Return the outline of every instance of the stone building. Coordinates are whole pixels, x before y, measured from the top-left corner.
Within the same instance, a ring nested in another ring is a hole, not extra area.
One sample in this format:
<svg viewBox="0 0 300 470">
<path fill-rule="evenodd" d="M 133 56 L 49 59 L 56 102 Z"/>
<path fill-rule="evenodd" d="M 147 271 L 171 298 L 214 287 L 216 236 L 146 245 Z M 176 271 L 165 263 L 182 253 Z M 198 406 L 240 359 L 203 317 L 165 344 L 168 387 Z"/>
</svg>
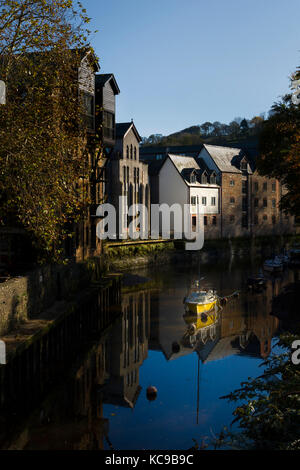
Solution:
<svg viewBox="0 0 300 470">
<path fill-rule="evenodd" d="M 256 169 L 257 146 L 248 144 L 241 148 L 203 144 L 199 146 L 184 146 L 172 147 L 170 152 L 166 147 L 141 148 L 141 158 L 149 163 L 150 186 L 151 192 L 151 203 L 163 202 L 159 191 L 173 191 L 165 187 L 170 184 L 168 175 L 165 175 L 166 179 L 164 184 L 161 171 L 170 153 L 180 158 L 189 167 L 191 157 L 195 163 L 195 171 L 199 172 L 198 168 L 205 168 L 208 173 L 215 171 L 217 185 L 219 186 L 219 213 L 210 218 L 208 213 L 205 221 L 206 225 L 205 232 L 207 238 L 223 238 L 248 237 L 293 234 L 298 233 L 300 229 L 296 226 L 294 217 L 281 211 L 279 205 L 282 196 L 287 190 L 275 179 L 260 176 Z M 174 192 L 173 202 L 177 201 L 178 192 Z"/>
<path fill-rule="evenodd" d="M 221 189 L 221 230 L 220 234 L 222 238 L 288 234 L 295 233 L 294 217 L 287 216 L 279 210 L 279 201 L 284 190 L 281 184 L 275 179 L 270 179 L 260 176 L 256 170 L 254 158 L 241 148 L 234 148 L 204 144 L 198 158 L 204 161 L 208 168 L 215 171 L 219 178 Z"/>
<path fill-rule="evenodd" d="M 139 156 L 139 144 L 141 138 L 133 122 L 116 124 L 116 143 L 111 157 L 108 162 L 108 201 L 113 204 L 120 219 L 117 216 L 117 234 L 123 238 L 127 237 L 129 225 L 132 221 L 135 233 L 140 231 L 140 224 L 136 217 L 130 217 L 127 213 L 127 208 L 135 204 L 143 204 L 150 210 L 150 191 L 148 175 L 148 165 L 140 161 Z M 143 222 L 145 228 L 148 224 L 148 231 L 150 226 L 150 213 L 143 215 Z M 126 198 L 119 204 L 121 195 Z"/>
</svg>

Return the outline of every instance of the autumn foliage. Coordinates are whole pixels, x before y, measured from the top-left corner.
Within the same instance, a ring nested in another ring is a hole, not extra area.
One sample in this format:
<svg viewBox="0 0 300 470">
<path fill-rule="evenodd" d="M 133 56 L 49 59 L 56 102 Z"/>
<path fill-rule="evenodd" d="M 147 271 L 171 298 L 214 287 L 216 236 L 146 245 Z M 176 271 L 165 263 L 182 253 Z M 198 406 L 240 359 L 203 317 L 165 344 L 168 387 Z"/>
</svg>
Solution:
<svg viewBox="0 0 300 470">
<path fill-rule="evenodd" d="M 257 162 L 259 172 L 265 176 L 275 177 L 283 183 L 286 190 L 282 196 L 281 204 L 283 209 L 300 218 L 300 105 L 293 104 L 291 100 L 291 95 L 286 95 L 279 103 L 275 103 L 272 108 L 272 114 L 268 120 L 264 123 L 263 130 L 260 137 L 260 157 Z M 300 78 L 300 73 L 296 72 L 295 77 Z"/>
<path fill-rule="evenodd" d="M 87 40 L 89 32 L 85 27 L 89 20 L 80 4 L 75 11 L 72 1 L 66 0 L 0 0 L 0 77 L 7 84 L 7 102 L 0 109 L 0 224 L 23 227 L 32 238 L 33 242 L 40 252 L 41 259 L 51 260 L 60 258 L 61 242 L 68 234 L 66 230 L 67 224 L 77 218 L 82 208 L 82 203 L 77 192 L 77 182 L 85 176 L 87 136 L 81 118 L 80 100 L 78 96 L 78 67 L 84 50 L 88 48 Z"/>
</svg>

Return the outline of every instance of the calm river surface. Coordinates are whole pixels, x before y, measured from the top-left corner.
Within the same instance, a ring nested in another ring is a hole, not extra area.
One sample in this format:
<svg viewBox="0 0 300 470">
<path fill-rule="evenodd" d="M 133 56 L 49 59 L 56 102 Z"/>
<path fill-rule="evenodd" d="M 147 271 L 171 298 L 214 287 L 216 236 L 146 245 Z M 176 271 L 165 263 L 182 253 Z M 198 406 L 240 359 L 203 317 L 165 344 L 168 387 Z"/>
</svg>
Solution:
<svg viewBox="0 0 300 470">
<path fill-rule="evenodd" d="M 275 280 L 270 277 L 265 291 L 254 294 L 245 290 L 245 282 L 248 276 L 258 271 L 258 266 L 234 264 L 210 265 L 201 268 L 175 265 L 135 271 L 138 275 L 148 277 L 153 281 L 144 288 L 122 294 L 122 315 L 114 324 L 92 343 L 68 372 L 63 383 L 55 384 L 46 399 L 18 424 L 11 424 L 18 419 L 12 416 L 9 431 L 2 441 L 2 448 L 50 449 L 188 449 L 194 445 L 194 438 L 199 444 L 211 441 L 224 425 L 229 425 L 232 419 L 232 411 L 237 406 L 219 398 L 229 393 L 250 377 L 259 376 L 261 361 L 270 354 L 281 326 L 279 320 L 272 314 L 272 299 L 282 291 L 283 287 L 294 280 L 295 272 L 287 270 Z M 242 290 L 240 296 L 229 301 L 220 313 L 218 321 L 203 334 L 190 337 L 187 333 L 189 319 L 185 315 L 183 302 L 192 281 L 204 276 L 203 286 L 216 289 L 220 296 L 227 296 L 236 290 Z M 155 400 L 149 401 L 145 393 L 148 386 L 155 386 L 158 392 Z"/>
</svg>

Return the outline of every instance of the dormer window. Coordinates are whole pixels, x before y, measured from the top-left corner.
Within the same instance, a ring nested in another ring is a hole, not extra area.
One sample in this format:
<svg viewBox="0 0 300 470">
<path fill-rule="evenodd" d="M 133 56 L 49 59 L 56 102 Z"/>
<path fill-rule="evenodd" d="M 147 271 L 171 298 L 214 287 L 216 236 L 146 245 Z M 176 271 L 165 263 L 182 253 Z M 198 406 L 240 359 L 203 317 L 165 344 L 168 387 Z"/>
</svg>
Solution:
<svg viewBox="0 0 300 470">
<path fill-rule="evenodd" d="M 204 172 L 201 177 L 201 183 L 203 184 L 207 184 L 208 182 L 207 174 L 208 173 Z"/>
<path fill-rule="evenodd" d="M 216 184 L 216 174 L 214 173 L 212 173 L 210 177 L 210 183 L 212 184 Z"/>
<path fill-rule="evenodd" d="M 240 166 L 241 171 L 247 171 L 248 167 L 248 164 L 246 160 L 242 160 Z"/>
<path fill-rule="evenodd" d="M 190 177 L 190 182 L 192 183 L 196 183 L 197 181 L 196 174 L 194 173 L 192 173 Z"/>
</svg>

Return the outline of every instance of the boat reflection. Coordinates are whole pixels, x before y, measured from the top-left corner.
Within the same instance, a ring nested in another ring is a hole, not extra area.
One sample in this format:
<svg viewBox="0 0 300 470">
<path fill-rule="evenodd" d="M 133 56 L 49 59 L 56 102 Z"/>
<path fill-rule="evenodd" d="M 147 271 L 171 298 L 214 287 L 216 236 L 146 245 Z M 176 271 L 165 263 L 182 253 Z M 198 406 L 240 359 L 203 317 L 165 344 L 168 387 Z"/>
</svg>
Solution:
<svg viewBox="0 0 300 470">
<path fill-rule="evenodd" d="M 86 449 L 121 448 L 128 433 L 127 424 L 128 416 L 135 416 L 138 424 L 146 409 L 138 406 L 146 396 L 147 387 L 154 384 L 161 394 L 164 387 L 169 387 L 169 381 L 153 372 L 159 365 L 167 376 L 169 370 L 181 380 L 182 367 L 173 367 L 165 361 L 182 361 L 183 366 L 192 367 L 197 361 L 198 375 L 197 410 L 199 410 L 199 384 L 202 379 L 199 374 L 200 364 L 222 360 L 235 355 L 260 358 L 265 358 L 270 354 L 272 338 L 277 334 L 280 323 L 274 312 L 274 300 L 282 291 L 284 287 L 299 279 L 300 272 L 285 271 L 277 278 L 267 279 L 265 288 L 258 292 L 246 290 L 238 297 L 232 297 L 222 308 L 217 304 L 209 311 L 196 314 L 185 312 L 182 300 L 186 295 L 195 273 L 187 270 L 183 272 L 169 270 L 164 280 L 160 274 L 158 287 L 122 294 L 121 316 L 97 337 L 93 336 L 92 342 L 67 372 L 62 383 L 50 384 L 45 397 L 35 404 L 35 408 L 22 417 L 0 411 L 0 449 Z M 242 289 L 251 272 L 232 271 L 230 277 L 226 271 L 207 273 L 207 283 L 214 286 L 219 295 L 229 297 L 233 289 Z M 148 376 L 141 383 L 140 368 L 147 359 Z M 125 416 L 123 421 L 117 417 L 112 419 L 114 407 L 119 407 L 119 414 Z M 184 362 L 184 356 L 194 354 L 195 360 Z M 117 442 L 121 424 L 122 441 Z M 278 309 L 281 313 L 284 309 L 280 303 Z M 134 409 L 134 413 L 129 412 L 125 408 Z M 152 414 L 157 409 L 153 405 Z M 225 391 L 220 389 L 219 396 Z"/>
</svg>

